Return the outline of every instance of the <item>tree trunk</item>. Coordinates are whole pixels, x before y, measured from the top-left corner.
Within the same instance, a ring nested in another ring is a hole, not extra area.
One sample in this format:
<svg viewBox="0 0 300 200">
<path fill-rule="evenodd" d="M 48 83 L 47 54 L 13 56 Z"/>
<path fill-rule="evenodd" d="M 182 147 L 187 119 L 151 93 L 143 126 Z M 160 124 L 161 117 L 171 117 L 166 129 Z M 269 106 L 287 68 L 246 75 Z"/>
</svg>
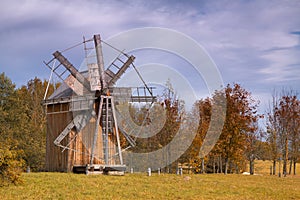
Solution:
<svg viewBox="0 0 300 200">
<path fill-rule="evenodd" d="M 236 165 L 236 169 L 234 170 L 236 170 L 236 174 L 240 174 L 240 169 L 238 165 Z"/>
<path fill-rule="evenodd" d="M 225 169 L 224 174 L 227 175 L 228 166 L 229 160 L 226 156 L 225 161 Z"/>
<path fill-rule="evenodd" d="M 271 164 L 270 169 L 270 175 L 273 175 L 272 166 Z"/>
<path fill-rule="evenodd" d="M 249 163 L 250 167 L 250 175 L 254 175 L 254 159 L 251 158 L 250 161 L 250 165 Z"/>
<path fill-rule="evenodd" d="M 285 146 L 284 155 L 283 170 L 283 175 L 286 176 L 287 174 L 287 169 L 288 155 L 288 139 L 286 136 L 285 141 Z"/>
<path fill-rule="evenodd" d="M 201 161 L 201 173 L 204 174 L 205 170 L 204 162 L 204 158 L 202 158 Z"/>
<path fill-rule="evenodd" d="M 278 176 L 281 177 L 281 159 L 280 157 L 279 164 L 279 169 Z"/>
<path fill-rule="evenodd" d="M 273 175 L 276 175 L 276 159 L 274 159 L 273 162 Z"/>
<path fill-rule="evenodd" d="M 287 161 L 284 157 L 283 164 L 283 171 L 282 172 L 283 176 L 286 176 L 287 170 Z"/>
<path fill-rule="evenodd" d="M 296 175 L 296 167 L 297 159 L 294 159 L 293 162 L 293 174 Z"/>
<path fill-rule="evenodd" d="M 222 157 L 220 155 L 219 159 L 220 167 L 220 171 L 218 172 L 223 173 L 223 168 Z"/>
<path fill-rule="evenodd" d="M 216 168 L 215 163 L 215 157 L 213 157 L 213 174 L 215 174 L 215 166 Z"/>
<path fill-rule="evenodd" d="M 290 159 L 289 171 L 289 175 L 291 175 L 292 171 L 292 169 L 293 159 Z"/>
<path fill-rule="evenodd" d="M 218 156 L 217 161 L 217 168 L 216 172 L 219 173 L 220 173 L 220 161 L 218 160 L 220 160 Z"/>
</svg>

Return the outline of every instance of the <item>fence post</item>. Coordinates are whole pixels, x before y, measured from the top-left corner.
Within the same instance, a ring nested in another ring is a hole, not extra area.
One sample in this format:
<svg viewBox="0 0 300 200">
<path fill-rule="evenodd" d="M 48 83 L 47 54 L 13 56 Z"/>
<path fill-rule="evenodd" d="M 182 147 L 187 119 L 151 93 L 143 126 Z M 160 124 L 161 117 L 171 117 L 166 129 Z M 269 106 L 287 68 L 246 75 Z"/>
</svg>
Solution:
<svg viewBox="0 0 300 200">
<path fill-rule="evenodd" d="M 148 168 L 148 176 L 151 176 L 151 168 Z"/>
</svg>

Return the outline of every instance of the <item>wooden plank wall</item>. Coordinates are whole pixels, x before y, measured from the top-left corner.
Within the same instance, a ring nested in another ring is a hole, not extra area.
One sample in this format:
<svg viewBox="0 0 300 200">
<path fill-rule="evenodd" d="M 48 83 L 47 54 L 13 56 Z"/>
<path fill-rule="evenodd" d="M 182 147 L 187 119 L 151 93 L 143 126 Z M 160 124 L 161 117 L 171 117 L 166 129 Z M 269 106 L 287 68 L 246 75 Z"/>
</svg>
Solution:
<svg viewBox="0 0 300 200">
<path fill-rule="evenodd" d="M 70 112 L 66 112 L 58 113 L 61 109 L 68 110 L 68 104 L 59 104 L 52 106 L 53 105 L 48 106 L 47 111 L 49 113 L 54 113 L 55 111 L 55 114 L 48 114 L 47 117 L 47 125 L 46 148 L 46 171 L 53 171 L 64 172 L 69 171 L 68 168 L 68 162 L 69 152 L 65 151 L 62 153 L 60 148 L 54 145 L 54 141 L 58 135 L 62 132 L 67 125 L 67 124 L 71 122 L 72 118 L 72 113 Z M 67 143 L 64 139 L 63 143 Z"/>
<path fill-rule="evenodd" d="M 56 138 L 73 119 L 73 112 L 68 112 L 69 106 L 66 102 L 65 104 L 61 104 L 49 105 L 47 109 L 47 126 L 46 149 L 46 171 L 57 172 L 71 172 L 74 165 L 85 165 L 90 163 L 90 156 L 91 148 L 95 131 L 96 122 L 96 118 L 91 118 L 90 123 L 88 123 L 86 127 L 82 128 L 84 129 L 76 135 L 76 130 L 72 130 L 68 136 L 61 142 L 64 146 L 75 137 L 75 138 L 71 144 L 70 148 L 76 151 L 66 149 L 63 153 L 62 148 L 58 147 L 53 143 Z M 98 137 L 97 144 L 95 150 L 95 155 L 94 164 L 104 164 L 103 157 L 103 145 L 102 130 L 99 125 L 98 133 Z M 109 136 L 110 155 L 116 155 L 116 145 L 115 136 Z M 110 160 L 110 164 L 120 164 L 114 160 Z M 63 111 L 65 112 L 58 112 Z"/>
</svg>

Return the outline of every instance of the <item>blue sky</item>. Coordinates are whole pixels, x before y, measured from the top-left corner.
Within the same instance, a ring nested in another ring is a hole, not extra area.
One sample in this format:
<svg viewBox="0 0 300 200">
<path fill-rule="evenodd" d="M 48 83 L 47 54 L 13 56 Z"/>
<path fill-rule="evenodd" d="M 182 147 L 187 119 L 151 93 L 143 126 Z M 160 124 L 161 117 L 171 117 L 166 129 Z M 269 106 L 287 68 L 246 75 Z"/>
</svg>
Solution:
<svg viewBox="0 0 300 200">
<path fill-rule="evenodd" d="M 83 1 L 75 0 L 71 1 L 1 0 L 0 5 L 0 72 L 4 72 L 19 87 L 36 76 L 43 79 L 48 79 L 50 71 L 42 64 L 43 60 L 50 60 L 54 51 L 63 49 L 82 40 L 82 36 L 91 36 L 99 32 L 104 40 L 121 32 L 135 28 L 152 27 L 162 27 L 176 30 L 189 36 L 199 43 L 211 57 L 217 66 L 225 84 L 234 82 L 239 83 L 261 101 L 262 107 L 266 107 L 274 89 L 280 90 L 286 88 L 300 91 L 300 1 L 293 0 L 289 1 L 265 1 L 261 0 L 253 1 L 142 1 L 135 0 L 129 1 Z M 73 60 L 79 59 L 76 54 Z"/>
</svg>

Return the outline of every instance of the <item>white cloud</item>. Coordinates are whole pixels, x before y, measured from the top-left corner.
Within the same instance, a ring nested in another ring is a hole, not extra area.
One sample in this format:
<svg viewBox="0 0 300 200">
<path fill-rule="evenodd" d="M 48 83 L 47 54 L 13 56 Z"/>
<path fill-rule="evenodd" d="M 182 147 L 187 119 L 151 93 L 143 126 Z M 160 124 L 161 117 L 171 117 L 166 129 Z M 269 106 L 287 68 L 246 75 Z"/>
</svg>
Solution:
<svg viewBox="0 0 300 200">
<path fill-rule="evenodd" d="M 281 50 L 276 50 L 268 52 L 261 56 L 261 57 L 265 59 L 269 62 L 269 66 L 264 68 L 260 70 L 260 72 L 267 75 L 269 77 L 265 80 L 270 81 L 282 82 L 285 81 L 300 80 L 299 73 L 300 75 L 300 66 L 299 53 L 299 49 L 298 51 L 294 49 L 283 49 Z"/>
</svg>

